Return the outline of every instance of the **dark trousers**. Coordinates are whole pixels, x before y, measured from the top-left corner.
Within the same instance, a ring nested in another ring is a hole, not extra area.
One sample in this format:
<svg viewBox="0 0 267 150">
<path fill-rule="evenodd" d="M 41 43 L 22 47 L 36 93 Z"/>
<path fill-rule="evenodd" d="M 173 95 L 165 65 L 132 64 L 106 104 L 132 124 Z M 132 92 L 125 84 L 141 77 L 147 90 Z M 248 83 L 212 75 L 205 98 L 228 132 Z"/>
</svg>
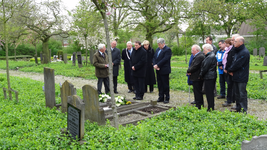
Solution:
<svg viewBox="0 0 267 150">
<path fill-rule="evenodd" d="M 220 88 L 220 94 L 221 96 L 225 96 L 225 87 L 226 77 L 225 76 L 227 75 L 223 74 L 219 74 L 219 78 Z"/>
<path fill-rule="evenodd" d="M 234 91 L 233 93 L 234 89 L 234 85 L 233 87 L 234 83 L 232 80 L 232 76 L 228 74 L 226 75 L 227 81 L 227 103 L 231 103 L 235 102 L 234 97 L 234 93 L 233 95 Z"/>
<path fill-rule="evenodd" d="M 151 93 L 152 92 L 154 88 L 154 87 L 153 83 L 152 85 L 149 85 L 149 89 Z M 148 85 L 145 85 L 145 92 L 147 92 Z"/>
<path fill-rule="evenodd" d="M 114 88 L 114 92 L 117 92 L 117 76 L 113 76 L 113 80 Z"/>
<path fill-rule="evenodd" d="M 203 99 L 202 87 L 203 85 L 203 80 L 199 80 L 201 81 L 193 81 L 193 87 L 194 91 L 193 89 L 194 94 L 194 98 L 196 103 L 196 107 L 199 109 L 201 109 L 201 106 L 204 106 Z"/>
<path fill-rule="evenodd" d="M 215 85 L 216 78 L 214 79 L 205 80 L 205 86 L 206 96 L 208 104 L 208 110 L 212 110 L 210 109 L 214 110 L 214 90 L 215 86 L 212 85 Z"/>
<path fill-rule="evenodd" d="M 136 84 L 134 84 L 136 92 L 136 97 L 138 97 L 143 98 L 144 94 L 144 86 L 145 82 L 144 84 L 145 78 L 143 77 L 133 77 L 135 82 L 134 83 Z"/>
<path fill-rule="evenodd" d="M 168 101 L 169 101 L 170 97 L 169 92 L 169 74 L 157 74 L 157 78 L 159 93 L 159 99 L 164 99 L 164 95 L 165 96 L 165 100 Z"/>
<path fill-rule="evenodd" d="M 128 87 L 129 90 L 133 91 L 134 89 L 134 84 L 132 83 L 127 83 Z"/>
<path fill-rule="evenodd" d="M 243 112 L 247 112 L 247 92 L 246 87 L 247 83 L 244 83 L 234 82 L 235 91 L 236 107 L 237 107 L 236 109 L 238 112 L 243 111 Z"/>
<path fill-rule="evenodd" d="M 102 82 L 104 82 L 105 92 L 106 94 L 110 92 L 109 85 L 109 78 L 107 77 L 105 78 L 98 78 L 97 88 L 98 92 L 98 94 L 102 94 L 101 90 L 102 88 Z"/>
</svg>

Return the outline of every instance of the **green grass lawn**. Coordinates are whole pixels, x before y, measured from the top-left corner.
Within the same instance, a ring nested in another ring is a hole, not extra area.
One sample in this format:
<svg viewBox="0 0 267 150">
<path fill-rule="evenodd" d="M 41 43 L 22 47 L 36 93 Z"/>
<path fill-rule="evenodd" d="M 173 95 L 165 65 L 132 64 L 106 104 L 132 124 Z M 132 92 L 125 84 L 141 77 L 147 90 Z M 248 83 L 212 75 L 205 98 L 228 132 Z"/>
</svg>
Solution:
<svg viewBox="0 0 267 150">
<path fill-rule="evenodd" d="M 118 131 L 107 123 L 107 126 L 99 126 L 88 121 L 85 122 L 85 132 L 84 139 L 86 142 L 81 146 L 77 141 L 71 141 L 71 139 L 60 134 L 60 129 L 67 127 L 67 114 L 59 112 L 58 110 L 45 107 L 45 97 L 42 88 L 44 82 L 36 81 L 28 78 L 12 77 L 11 87 L 19 91 L 19 102 L 17 103 L 14 101 L 4 99 L 3 92 L 0 92 L 0 149 L 79 149 L 122 149 L 126 150 L 137 149 L 240 149 L 243 140 L 251 140 L 253 136 L 257 136 L 267 134 L 266 121 L 260 121 L 255 117 L 248 114 L 234 113 L 227 111 L 223 112 L 219 111 L 207 112 L 206 109 L 199 110 L 195 107 L 187 106 L 180 107 L 175 110 L 170 110 L 156 117 L 139 122 L 137 126 L 131 125 L 127 125 L 126 127 L 120 126 Z M 0 88 L 3 88 L 7 84 L 6 75 L 0 74 Z M 77 89 L 77 95 L 82 96 L 81 90 Z M 59 85 L 56 85 L 56 93 L 59 92 Z M 59 99 L 57 96 L 57 103 L 59 103 Z"/>
</svg>

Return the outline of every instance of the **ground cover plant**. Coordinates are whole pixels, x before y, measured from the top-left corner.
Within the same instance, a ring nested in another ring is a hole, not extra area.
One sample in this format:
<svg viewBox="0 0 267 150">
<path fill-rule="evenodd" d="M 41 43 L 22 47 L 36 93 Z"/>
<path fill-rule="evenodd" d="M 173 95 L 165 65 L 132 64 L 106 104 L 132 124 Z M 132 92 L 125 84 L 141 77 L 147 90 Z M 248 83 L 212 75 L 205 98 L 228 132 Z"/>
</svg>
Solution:
<svg viewBox="0 0 267 150">
<path fill-rule="evenodd" d="M 240 113 L 233 113 L 228 111 L 222 112 L 220 111 L 206 112 L 206 109 L 199 110 L 195 107 L 187 106 L 180 107 L 175 110 L 170 110 L 156 117 L 142 121 L 137 126 L 129 125 L 125 127 L 120 126 L 119 131 L 109 125 L 105 126 L 99 126 L 93 123 L 85 121 L 85 133 L 84 140 L 86 141 L 83 145 L 79 145 L 77 141 L 71 142 L 71 139 L 60 135 L 60 128 L 67 128 L 67 115 L 62 113 L 55 109 L 45 108 L 44 94 L 42 90 L 43 82 L 32 80 L 27 78 L 11 77 L 11 86 L 15 89 L 19 91 L 19 102 L 4 100 L 2 91 L 0 94 L 0 149 L 92 149 L 240 149 L 242 140 L 250 140 L 254 136 L 258 136 L 263 134 L 267 134 L 266 121 L 260 120 L 253 116 Z M 6 76 L 0 73 L 0 88 L 6 86 Z M 81 90 L 77 90 L 77 93 L 80 97 L 82 94 Z M 56 92 L 59 92 L 59 85 L 56 85 Z M 57 98 L 57 103 L 60 101 Z"/>
</svg>

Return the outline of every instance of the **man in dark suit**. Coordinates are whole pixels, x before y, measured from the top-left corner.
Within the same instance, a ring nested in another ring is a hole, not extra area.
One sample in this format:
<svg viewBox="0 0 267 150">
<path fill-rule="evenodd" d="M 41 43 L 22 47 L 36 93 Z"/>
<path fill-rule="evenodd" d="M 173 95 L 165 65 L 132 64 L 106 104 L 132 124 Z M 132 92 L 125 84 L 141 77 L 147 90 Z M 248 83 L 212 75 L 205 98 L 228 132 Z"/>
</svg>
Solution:
<svg viewBox="0 0 267 150">
<path fill-rule="evenodd" d="M 132 46 L 132 42 L 130 41 L 128 41 L 127 44 L 127 48 L 122 51 L 122 57 L 121 57 L 124 61 L 124 72 L 125 82 L 126 82 L 128 86 L 128 91 L 129 89 L 128 93 L 134 92 L 134 80 L 132 74 L 132 67 L 130 63 L 130 60 L 132 52 L 135 50 Z"/>
<path fill-rule="evenodd" d="M 133 99 L 139 100 L 143 100 L 144 92 L 145 80 L 146 74 L 147 52 L 142 48 L 141 43 L 140 41 L 136 41 L 135 44 L 135 49 L 132 53 L 131 58 L 132 72 L 134 80 L 135 89 L 136 91 L 136 95 Z"/>
<path fill-rule="evenodd" d="M 155 52 L 153 60 L 154 69 L 155 69 L 157 74 L 157 78 L 159 93 L 159 97 L 157 101 L 160 102 L 169 103 L 170 98 L 169 89 L 169 75 L 171 72 L 170 60 L 171 58 L 172 53 L 170 48 L 165 45 L 165 40 L 162 38 L 157 39 L 158 47 L 156 50 L 156 54 Z M 164 99 L 165 96 L 165 101 Z"/>
<path fill-rule="evenodd" d="M 202 92 L 203 80 L 202 80 L 198 78 L 201 70 L 201 66 L 202 62 L 203 61 L 205 57 L 203 53 L 202 51 L 201 53 L 201 48 L 197 45 L 193 45 L 191 49 L 191 52 L 193 56 L 193 59 L 191 64 L 187 71 L 187 75 L 190 75 L 190 81 L 193 81 L 194 96 L 196 107 L 198 107 L 200 109 L 203 104 L 203 94 Z"/>
<path fill-rule="evenodd" d="M 111 44 L 112 61 L 113 67 L 113 79 L 114 89 L 114 93 L 118 94 L 117 87 L 117 78 L 119 74 L 119 67 L 121 58 L 120 54 L 120 51 L 117 47 L 116 49 L 117 42 L 115 41 L 114 40 Z"/>
</svg>

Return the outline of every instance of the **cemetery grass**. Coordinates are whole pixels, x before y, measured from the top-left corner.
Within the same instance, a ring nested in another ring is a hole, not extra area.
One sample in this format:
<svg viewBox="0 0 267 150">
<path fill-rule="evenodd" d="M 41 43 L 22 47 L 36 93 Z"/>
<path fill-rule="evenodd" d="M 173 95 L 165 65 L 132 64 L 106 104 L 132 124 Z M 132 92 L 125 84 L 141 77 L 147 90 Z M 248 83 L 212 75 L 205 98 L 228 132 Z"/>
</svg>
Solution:
<svg viewBox="0 0 267 150">
<path fill-rule="evenodd" d="M 248 114 L 236 113 L 232 113 L 227 110 L 223 112 L 219 111 L 215 111 L 208 113 L 204 107 L 202 110 L 189 106 L 184 106 L 180 107 L 175 110 L 170 110 L 156 117 L 139 122 L 137 126 L 132 125 L 122 126 L 117 130 L 110 126 L 108 121 L 106 126 L 99 126 L 88 121 L 85 122 L 85 133 L 84 140 L 86 141 L 82 146 L 76 141 L 71 142 L 70 138 L 65 137 L 60 134 L 60 129 L 67 127 L 67 115 L 55 109 L 46 108 L 44 92 L 42 90 L 43 82 L 33 80 L 28 78 L 14 77 L 11 76 L 11 87 L 19 91 L 19 102 L 17 103 L 13 100 L 5 100 L 2 92 L 0 92 L 0 149 L 240 149 L 242 140 L 250 140 L 254 136 L 258 136 L 267 133 L 266 127 L 267 123 L 265 120 L 259 120 L 255 117 Z M 0 74 L 0 87 L 3 88 L 7 83 L 5 75 Z M 77 88 L 77 95 L 82 96 L 81 90 Z M 59 85 L 56 85 L 56 93 L 59 93 Z M 61 103 L 59 97 L 56 98 L 57 103 Z"/>
</svg>

